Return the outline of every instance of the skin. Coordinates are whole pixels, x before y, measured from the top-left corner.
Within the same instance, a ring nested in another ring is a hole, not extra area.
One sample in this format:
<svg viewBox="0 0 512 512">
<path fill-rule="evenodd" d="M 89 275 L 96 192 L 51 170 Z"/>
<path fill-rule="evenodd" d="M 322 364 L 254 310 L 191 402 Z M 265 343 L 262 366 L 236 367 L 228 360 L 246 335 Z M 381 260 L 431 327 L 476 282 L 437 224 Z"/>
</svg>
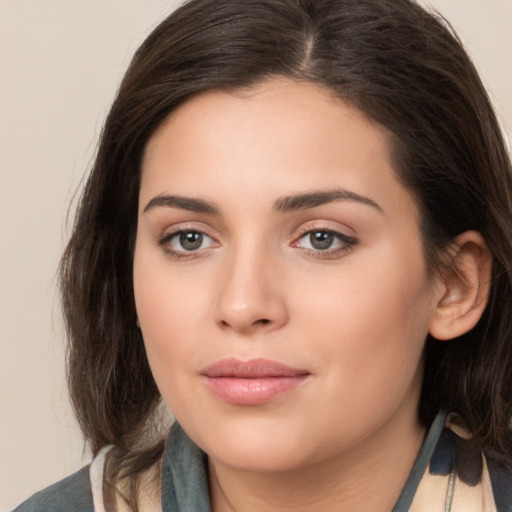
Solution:
<svg viewBox="0 0 512 512">
<path fill-rule="evenodd" d="M 386 133 L 356 110 L 333 98 L 320 86 L 281 79 L 264 83 L 241 93 L 207 92 L 190 100 L 172 114 L 151 139 L 144 156 L 134 268 L 135 299 L 150 365 L 164 401 L 188 434 L 209 456 L 212 503 L 214 511 L 321 510 L 390 511 L 400 493 L 425 435 L 416 418 L 422 378 L 422 356 L 425 338 L 436 318 L 445 289 L 428 281 L 421 243 L 418 208 L 411 194 L 401 185 L 390 162 Z M 310 373 L 299 387 L 262 405 L 233 405 L 212 394 L 200 373 L 207 366 L 225 357 L 270 359 Z M 365 199 L 340 198 L 312 207 L 282 211 L 282 197 L 341 189 Z M 308 231 L 342 233 L 329 250 L 314 249 Z M 200 249 L 187 251 L 180 245 L 179 230 L 205 233 Z M 165 195 L 205 200 L 213 211 L 190 211 L 191 203 L 154 200 Z"/>
</svg>

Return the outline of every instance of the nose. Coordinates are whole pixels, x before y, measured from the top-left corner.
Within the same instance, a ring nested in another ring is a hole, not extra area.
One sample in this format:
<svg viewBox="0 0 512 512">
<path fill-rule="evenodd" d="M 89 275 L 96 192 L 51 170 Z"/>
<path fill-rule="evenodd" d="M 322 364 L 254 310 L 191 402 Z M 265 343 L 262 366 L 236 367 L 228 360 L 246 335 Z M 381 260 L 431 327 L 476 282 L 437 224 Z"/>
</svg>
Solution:
<svg viewBox="0 0 512 512">
<path fill-rule="evenodd" d="M 234 253 L 227 263 L 223 275 L 219 276 L 221 284 L 217 304 L 217 324 L 223 329 L 232 330 L 240 334 L 248 335 L 276 330 L 286 324 L 288 320 L 288 311 L 286 303 L 286 292 L 279 279 L 279 271 L 277 263 L 270 257 L 254 250 L 247 250 Z"/>
</svg>

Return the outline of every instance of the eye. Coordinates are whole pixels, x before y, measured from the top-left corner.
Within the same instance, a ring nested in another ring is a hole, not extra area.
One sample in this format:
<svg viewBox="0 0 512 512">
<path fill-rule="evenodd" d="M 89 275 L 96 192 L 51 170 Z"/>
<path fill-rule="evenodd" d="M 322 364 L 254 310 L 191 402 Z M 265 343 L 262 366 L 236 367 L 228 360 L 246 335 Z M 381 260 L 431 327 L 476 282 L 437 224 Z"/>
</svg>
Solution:
<svg viewBox="0 0 512 512">
<path fill-rule="evenodd" d="M 203 232 L 196 230 L 180 230 L 166 235 L 159 241 L 159 245 L 163 247 L 168 252 L 177 256 L 185 256 L 192 255 L 200 251 L 217 245 L 217 242 Z"/>
<path fill-rule="evenodd" d="M 354 238 L 330 229 L 313 229 L 305 232 L 291 245 L 295 247 L 303 248 L 309 253 L 323 257 L 336 256 L 349 250 L 358 242 Z"/>
<path fill-rule="evenodd" d="M 324 251 L 323 250 L 331 249 L 336 240 L 334 233 L 326 231 L 314 231 L 309 233 L 303 237 L 304 240 L 312 249 Z"/>
</svg>

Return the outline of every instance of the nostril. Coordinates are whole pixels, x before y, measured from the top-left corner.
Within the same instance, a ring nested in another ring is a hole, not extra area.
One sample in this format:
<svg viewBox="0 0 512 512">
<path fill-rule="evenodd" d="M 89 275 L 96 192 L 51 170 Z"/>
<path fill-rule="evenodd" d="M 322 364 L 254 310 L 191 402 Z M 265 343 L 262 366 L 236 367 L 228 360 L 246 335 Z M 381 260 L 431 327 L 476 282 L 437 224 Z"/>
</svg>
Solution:
<svg viewBox="0 0 512 512">
<path fill-rule="evenodd" d="M 271 325 L 273 323 L 271 319 L 262 318 L 254 321 L 243 322 L 245 321 L 238 322 L 236 321 L 231 322 L 228 320 L 220 320 L 219 325 L 223 328 L 232 328 L 243 330 L 247 330 L 245 329 L 251 330 L 255 328 Z"/>
</svg>

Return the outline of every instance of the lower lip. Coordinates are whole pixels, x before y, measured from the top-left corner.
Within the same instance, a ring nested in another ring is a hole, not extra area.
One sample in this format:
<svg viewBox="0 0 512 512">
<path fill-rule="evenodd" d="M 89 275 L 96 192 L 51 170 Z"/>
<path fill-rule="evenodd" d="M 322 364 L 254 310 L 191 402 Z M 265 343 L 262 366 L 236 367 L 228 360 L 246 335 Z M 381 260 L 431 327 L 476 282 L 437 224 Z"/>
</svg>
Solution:
<svg viewBox="0 0 512 512">
<path fill-rule="evenodd" d="M 239 405 L 258 405 L 266 403 L 280 396 L 297 388 L 309 375 L 298 375 L 296 376 L 280 376 L 251 378 L 229 377 L 205 377 L 207 385 L 214 394 L 223 400 L 229 403 Z"/>
</svg>

